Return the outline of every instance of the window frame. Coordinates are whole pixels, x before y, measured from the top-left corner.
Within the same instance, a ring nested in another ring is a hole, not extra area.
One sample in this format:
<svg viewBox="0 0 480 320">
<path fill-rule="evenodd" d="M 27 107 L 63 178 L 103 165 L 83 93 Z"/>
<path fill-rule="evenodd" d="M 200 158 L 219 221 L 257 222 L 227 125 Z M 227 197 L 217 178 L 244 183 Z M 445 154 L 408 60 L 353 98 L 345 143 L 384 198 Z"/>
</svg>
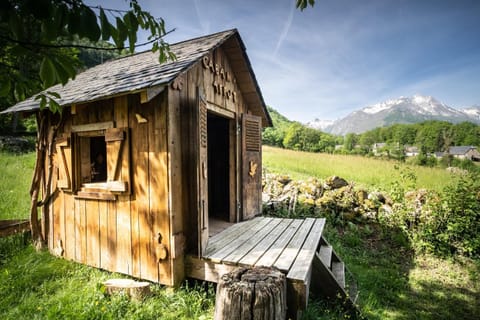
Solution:
<svg viewBox="0 0 480 320">
<path fill-rule="evenodd" d="M 130 167 L 129 156 L 130 152 L 129 139 L 129 128 L 115 128 L 113 122 L 103 122 L 72 126 L 70 136 L 64 134 L 56 139 L 59 171 L 58 172 L 58 188 L 64 191 L 72 192 L 75 198 L 105 200 L 116 200 L 118 195 L 130 195 Z M 87 182 L 83 183 L 82 173 L 85 174 L 85 169 L 82 170 L 82 151 L 81 142 L 83 138 L 105 137 L 106 151 L 105 157 L 107 169 L 107 177 L 106 181 L 98 182 Z"/>
</svg>

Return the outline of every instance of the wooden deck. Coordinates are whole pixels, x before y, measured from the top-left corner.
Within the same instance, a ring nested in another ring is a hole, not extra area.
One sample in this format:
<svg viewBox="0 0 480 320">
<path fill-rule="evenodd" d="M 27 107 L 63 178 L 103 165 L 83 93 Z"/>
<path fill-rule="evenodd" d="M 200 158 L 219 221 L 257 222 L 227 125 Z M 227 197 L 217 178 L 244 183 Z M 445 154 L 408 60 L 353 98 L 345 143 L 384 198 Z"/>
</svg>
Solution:
<svg viewBox="0 0 480 320">
<path fill-rule="evenodd" d="M 319 248 L 322 234 L 326 219 L 289 219 L 262 217 L 257 218 L 244 222 L 235 224 L 210 238 L 205 252 L 202 258 L 187 256 L 186 271 L 188 277 L 209 281 L 216 282 L 222 274 L 229 272 L 240 266 L 264 266 L 277 268 L 287 275 L 288 289 L 288 303 L 290 310 L 305 309 L 308 299 L 312 262 L 314 257 Z"/>
</svg>

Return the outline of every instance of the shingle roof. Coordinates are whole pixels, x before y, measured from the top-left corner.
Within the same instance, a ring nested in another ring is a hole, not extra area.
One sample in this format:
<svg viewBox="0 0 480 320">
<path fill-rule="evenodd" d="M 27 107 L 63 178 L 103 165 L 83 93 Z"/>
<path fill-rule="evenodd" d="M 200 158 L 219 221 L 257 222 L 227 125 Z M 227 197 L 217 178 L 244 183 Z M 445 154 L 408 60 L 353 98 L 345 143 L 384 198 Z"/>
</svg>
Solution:
<svg viewBox="0 0 480 320">
<path fill-rule="evenodd" d="M 246 81 L 238 81 L 240 88 L 244 93 L 242 86 L 248 89 L 250 98 L 246 98 L 248 104 L 263 116 L 265 125 L 271 125 L 271 120 L 266 109 L 264 101 L 257 83 L 240 37 L 237 30 L 233 29 L 170 45 L 170 49 L 176 54 L 176 60 L 160 64 L 158 60 L 158 54 L 148 51 L 109 61 L 86 70 L 78 74 L 74 80 L 70 80 L 65 86 L 59 84 L 47 89 L 60 94 L 61 98 L 57 102 L 62 106 L 81 103 L 103 99 L 122 94 L 132 93 L 147 88 L 169 83 L 181 73 L 208 53 L 223 44 L 231 38 L 235 38 L 233 45 L 238 55 L 238 49 L 243 52 L 244 65 L 240 67 L 242 71 L 247 68 L 249 74 Z M 33 96 L 1 112 L 24 112 L 35 111 L 39 109 L 39 101 Z M 254 90 L 252 97 L 252 84 Z"/>
<path fill-rule="evenodd" d="M 448 153 L 452 155 L 464 155 L 471 149 L 476 149 L 476 147 L 472 146 L 452 146 L 451 148 L 450 146 Z"/>
</svg>

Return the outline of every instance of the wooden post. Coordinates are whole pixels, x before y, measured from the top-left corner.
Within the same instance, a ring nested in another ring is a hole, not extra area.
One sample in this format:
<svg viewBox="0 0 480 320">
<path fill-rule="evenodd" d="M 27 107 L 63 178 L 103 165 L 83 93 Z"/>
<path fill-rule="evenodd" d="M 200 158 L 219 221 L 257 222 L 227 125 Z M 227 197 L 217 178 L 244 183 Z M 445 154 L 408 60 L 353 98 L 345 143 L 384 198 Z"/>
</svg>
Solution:
<svg viewBox="0 0 480 320">
<path fill-rule="evenodd" d="M 277 320 L 286 318 L 286 278 L 283 273 L 273 268 L 260 267 L 258 268 L 240 268 L 233 271 L 222 276 L 218 284 L 216 298 L 214 319 L 217 320 Z"/>
</svg>

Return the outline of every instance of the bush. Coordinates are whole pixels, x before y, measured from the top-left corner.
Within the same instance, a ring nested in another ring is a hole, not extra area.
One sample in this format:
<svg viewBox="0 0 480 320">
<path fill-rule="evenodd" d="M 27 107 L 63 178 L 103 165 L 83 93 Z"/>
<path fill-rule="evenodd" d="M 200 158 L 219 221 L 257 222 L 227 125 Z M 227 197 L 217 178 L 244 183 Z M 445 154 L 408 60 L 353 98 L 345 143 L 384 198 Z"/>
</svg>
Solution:
<svg viewBox="0 0 480 320">
<path fill-rule="evenodd" d="M 442 255 L 459 254 L 472 257 L 480 257 L 480 184 L 478 175 L 472 174 L 460 175 L 440 193 L 423 189 L 405 193 L 405 198 L 394 205 L 394 214 L 383 222 L 399 226 L 406 231 L 414 247 L 420 250 Z"/>
</svg>

